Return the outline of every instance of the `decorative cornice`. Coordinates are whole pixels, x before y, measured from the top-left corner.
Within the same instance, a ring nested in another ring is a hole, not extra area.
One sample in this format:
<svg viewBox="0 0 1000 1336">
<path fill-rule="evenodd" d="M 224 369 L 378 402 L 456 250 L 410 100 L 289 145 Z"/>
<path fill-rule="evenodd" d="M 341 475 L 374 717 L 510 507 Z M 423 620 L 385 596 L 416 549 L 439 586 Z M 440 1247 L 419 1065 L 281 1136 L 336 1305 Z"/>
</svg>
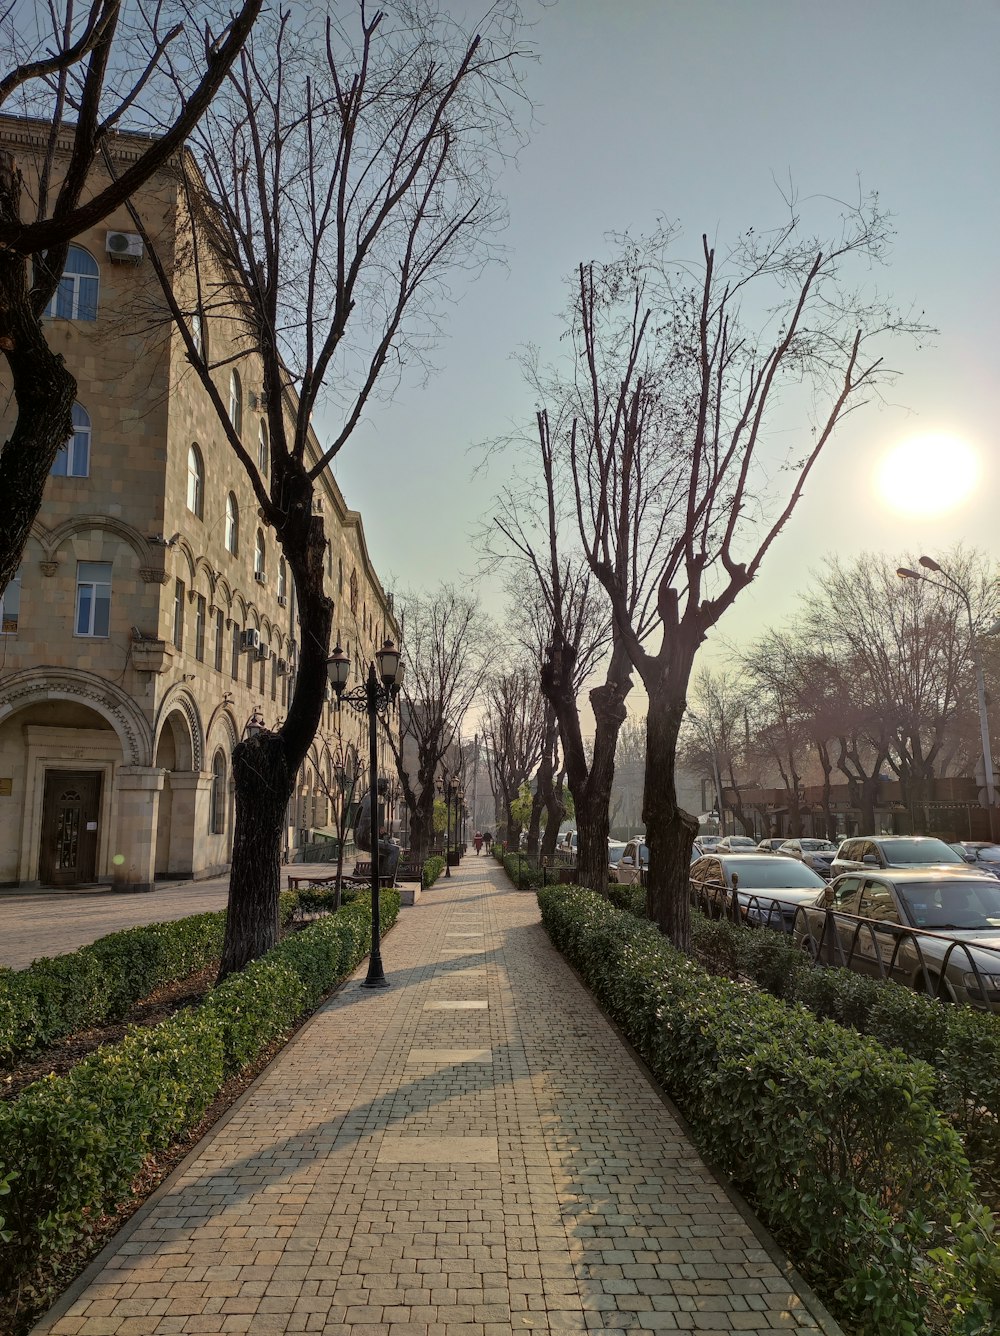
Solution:
<svg viewBox="0 0 1000 1336">
<path fill-rule="evenodd" d="M 142 581 L 147 584 L 156 583 L 163 585 L 167 583 L 170 577 L 168 572 L 148 567 L 140 567 L 139 574 Z"/>
<path fill-rule="evenodd" d="M 44 577 L 53 577 L 58 571 L 60 563 L 57 561 L 47 560 L 39 561 L 39 567 Z"/>
</svg>

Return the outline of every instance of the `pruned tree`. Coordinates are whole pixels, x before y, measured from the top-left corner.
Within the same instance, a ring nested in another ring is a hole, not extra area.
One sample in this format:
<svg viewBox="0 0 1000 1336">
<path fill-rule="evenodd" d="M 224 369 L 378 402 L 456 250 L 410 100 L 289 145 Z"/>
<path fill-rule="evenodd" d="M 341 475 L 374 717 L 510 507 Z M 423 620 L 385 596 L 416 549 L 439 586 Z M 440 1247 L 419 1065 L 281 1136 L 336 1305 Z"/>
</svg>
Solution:
<svg viewBox="0 0 1000 1336">
<path fill-rule="evenodd" d="M 703 238 L 698 259 L 675 265 L 670 256 L 671 233 L 663 228 L 647 239 L 624 239 L 611 260 L 580 265 L 573 284 L 569 328 L 572 363 L 564 379 L 563 401 L 572 405 L 563 447 L 571 468 L 580 537 L 590 568 L 609 594 L 621 643 L 649 694 L 644 813 L 650 856 L 647 911 L 677 946 L 689 947 L 690 925 L 687 873 L 698 819 L 679 806 L 675 784 L 677 748 L 695 656 L 709 631 L 756 575 L 775 540 L 791 516 L 814 467 L 843 417 L 875 393 L 885 374 L 879 337 L 917 329 L 916 323 L 891 311 L 880 297 L 851 290 L 854 266 L 866 269 L 883 257 L 888 238 L 887 222 L 874 197 L 844 211 L 837 235 L 826 245 L 804 234 L 796 212 L 775 232 L 749 232 L 725 255 Z M 779 448 L 775 427 L 779 412 L 784 432 L 796 409 L 805 420 L 795 448 Z"/>
<path fill-rule="evenodd" d="M 409 815 L 411 849 L 421 863 L 426 859 L 434 830 L 435 784 L 442 764 L 454 756 L 466 759 L 458 744 L 461 725 L 476 696 L 493 643 L 493 633 L 475 597 L 461 594 L 450 585 L 442 585 L 433 595 L 407 594 L 397 597 L 397 605 L 406 623 L 402 647 L 405 670 L 401 694 L 401 728 L 398 740 L 391 732 L 387 734 Z M 418 772 L 412 776 L 405 767 L 403 754 L 407 738 L 416 746 Z"/>
<path fill-rule="evenodd" d="M 543 738 L 544 708 L 537 676 L 528 660 L 488 675 L 483 685 L 482 733 L 486 741 L 493 790 L 506 832 L 503 836 L 513 847 L 517 847 L 521 827 L 511 812 L 521 786 L 531 779 L 539 762 Z"/>
<path fill-rule="evenodd" d="M 693 685 L 693 711 L 688 712 L 678 757 L 686 766 L 711 776 L 721 822 L 726 792 L 730 795 L 728 804 L 744 833 L 752 833 L 753 824 L 744 807 L 742 792 L 751 779 L 748 741 L 750 698 L 744 679 L 729 671 L 714 672 L 706 667 L 696 675 Z"/>
<path fill-rule="evenodd" d="M 629 661 L 615 629 L 609 606 L 573 544 L 567 541 L 566 480 L 560 466 L 548 413 L 542 409 L 536 416 L 536 433 L 529 456 L 530 482 L 503 493 L 493 523 L 505 542 L 505 557 L 516 557 L 519 583 L 530 580 L 541 635 L 536 635 L 541 690 L 558 727 L 567 784 L 573 796 L 578 833 L 577 874 L 580 884 L 603 893 L 607 889 L 610 809 L 618 734 L 627 716 L 625 700 L 632 685 Z M 578 701 L 587 684 L 595 731 L 591 748 L 586 746 Z M 526 363 L 528 378 L 537 395 L 545 388 L 534 365 Z M 543 852 L 551 856 L 555 847 L 554 830 Z M 547 794 L 547 774 L 539 790 Z"/>
<path fill-rule="evenodd" d="M 361 2 L 325 13 L 274 10 L 263 18 L 188 146 L 180 167 L 188 225 L 187 268 L 179 284 L 135 211 L 135 226 L 144 235 L 167 309 L 228 442 L 249 476 L 264 524 L 273 528 L 294 582 L 302 638 L 294 691 L 282 726 L 246 741 L 233 752 L 236 815 L 223 973 L 242 967 L 276 941 L 280 829 L 293 778 L 320 721 L 334 605 L 324 586 L 325 529 L 313 505 L 314 482 L 350 439 L 375 395 L 389 392 L 405 364 L 424 366 L 457 274 L 476 271 L 490 258 L 503 211 L 493 181 L 518 136 L 515 119 L 521 57 L 516 0 L 497 0 L 472 38 L 429 0 L 401 0 L 371 11 Z M 270 465 L 264 474 L 231 419 L 218 381 L 230 358 L 252 351 L 261 360 Z M 316 449 L 310 420 L 322 408 L 335 422 L 329 443 Z M 229 335 L 213 352 L 213 326 Z"/>
<path fill-rule="evenodd" d="M 71 436 L 76 380 L 61 353 L 51 348 L 42 316 L 57 294 L 71 241 L 118 209 L 174 159 L 198 124 L 240 54 L 261 9 L 263 0 L 248 0 L 232 15 L 197 0 L 172 0 L 151 6 L 136 0 L 91 0 L 78 7 L 68 0 L 39 5 L 28 0 L 13 0 L 0 15 L 0 37 L 6 68 L 0 70 L 0 113 L 29 119 L 46 132 L 46 148 L 37 172 L 26 179 L 13 152 L 0 147 L 0 347 L 10 378 L 17 418 L 0 452 L 0 595 L 16 572 L 58 450 Z M 105 155 L 122 128 L 150 133 L 149 142 L 113 181 L 105 174 Z"/>
</svg>

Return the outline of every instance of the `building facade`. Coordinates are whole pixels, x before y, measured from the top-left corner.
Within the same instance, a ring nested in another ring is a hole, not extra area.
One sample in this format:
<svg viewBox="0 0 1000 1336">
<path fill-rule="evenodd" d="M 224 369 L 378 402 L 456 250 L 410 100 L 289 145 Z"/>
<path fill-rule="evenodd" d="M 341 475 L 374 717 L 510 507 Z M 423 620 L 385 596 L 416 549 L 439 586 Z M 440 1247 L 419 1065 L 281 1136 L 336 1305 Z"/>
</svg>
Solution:
<svg viewBox="0 0 1000 1336">
<path fill-rule="evenodd" d="M 108 882 L 122 889 L 152 889 L 157 879 L 203 878 L 228 867 L 233 827 L 232 752 L 253 717 L 273 726 L 284 717 L 295 677 L 298 636 L 294 589 L 273 532 L 263 527 L 249 478 L 227 442 L 213 405 L 191 367 L 181 338 L 162 317 L 154 274 L 126 209 L 77 239 L 44 322 L 50 346 L 63 354 L 78 383 L 73 435 L 59 455 L 17 576 L 0 601 L 0 885 L 57 887 Z M 327 575 L 336 632 L 360 669 L 386 636 L 399 637 L 391 606 L 369 558 L 360 515 L 349 507 L 327 470 L 315 483 L 328 541 Z M 286 842 L 289 852 L 329 824 L 335 751 L 351 746 L 367 757 L 366 723 L 330 701 L 289 810 Z M 259 360 L 230 341 L 225 318 L 205 313 L 198 337 L 212 338 L 213 377 L 244 444 L 267 478 L 269 453 Z M 170 264 L 183 250 L 183 219 L 175 176 L 166 170 L 137 201 Z M 28 185 L 45 145 L 46 126 L 0 117 L 0 141 L 14 151 Z M 16 409 L 0 366 L 0 433 L 8 434 Z M 114 145 L 119 168 L 138 150 L 122 135 Z"/>
</svg>

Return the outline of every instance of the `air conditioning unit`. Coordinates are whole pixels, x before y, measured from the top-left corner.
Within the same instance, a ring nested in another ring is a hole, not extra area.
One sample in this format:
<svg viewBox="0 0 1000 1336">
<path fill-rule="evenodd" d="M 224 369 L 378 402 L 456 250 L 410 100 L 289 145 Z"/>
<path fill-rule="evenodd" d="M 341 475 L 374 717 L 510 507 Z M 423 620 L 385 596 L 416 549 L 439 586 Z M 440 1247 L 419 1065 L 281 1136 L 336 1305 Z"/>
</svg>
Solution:
<svg viewBox="0 0 1000 1336">
<path fill-rule="evenodd" d="M 278 605 L 281 607 L 285 607 L 287 604 L 287 596 L 283 595 L 278 595 L 277 598 Z"/>
<path fill-rule="evenodd" d="M 260 571 L 254 571 L 254 579 L 256 583 L 263 585 L 266 581 L 264 572 Z"/>
<path fill-rule="evenodd" d="M 261 644 L 259 648 L 255 652 L 255 659 L 259 661 L 268 661 L 271 657 L 271 650 L 269 646 L 265 644 Z"/>
<path fill-rule="evenodd" d="M 256 650 L 260 648 L 261 640 L 259 631 L 255 628 L 248 628 L 241 633 L 241 649 L 245 651 L 248 650 Z"/>
<path fill-rule="evenodd" d="M 106 251 L 112 259 L 137 263 L 143 258 L 144 250 L 142 238 L 139 234 L 115 231 L 108 231 L 106 235 Z"/>
<path fill-rule="evenodd" d="M 277 659 L 276 670 L 279 676 L 286 674 L 288 668 L 287 661 L 283 658 L 280 657 Z"/>
</svg>

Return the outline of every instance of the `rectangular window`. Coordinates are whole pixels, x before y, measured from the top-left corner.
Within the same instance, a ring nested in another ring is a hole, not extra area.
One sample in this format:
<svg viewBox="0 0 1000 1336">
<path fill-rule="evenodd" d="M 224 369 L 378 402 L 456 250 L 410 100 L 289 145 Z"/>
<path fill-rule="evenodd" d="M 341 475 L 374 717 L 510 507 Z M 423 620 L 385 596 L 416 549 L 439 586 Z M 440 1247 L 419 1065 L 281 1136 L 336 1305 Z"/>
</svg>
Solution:
<svg viewBox="0 0 1000 1336">
<path fill-rule="evenodd" d="M 231 675 L 234 680 L 238 680 L 239 670 L 240 641 L 241 633 L 239 626 L 234 621 L 232 627 L 232 644 Z"/>
<path fill-rule="evenodd" d="M 0 597 L 0 634 L 11 634 L 16 633 L 18 626 L 21 589 L 21 576 L 19 568 Z"/>
<path fill-rule="evenodd" d="M 179 650 L 183 650 L 184 610 L 184 601 L 185 587 L 183 581 L 177 579 L 175 583 L 173 614 L 173 630 L 172 637 L 174 646 Z"/>
<path fill-rule="evenodd" d="M 271 664 L 271 680 L 270 697 L 273 703 L 276 699 L 277 691 L 277 664 L 278 660 L 277 655 L 272 655 Z"/>
<path fill-rule="evenodd" d="M 77 566 L 77 587 L 75 633 L 79 636 L 106 638 L 110 635 L 110 607 L 112 564 L 108 562 L 81 562 Z"/>
<path fill-rule="evenodd" d="M 204 661 L 206 619 L 206 600 L 204 596 L 196 595 L 195 658 L 200 662 Z"/>
<path fill-rule="evenodd" d="M 215 654 L 214 664 L 216 671 L 222 672 L 223 663 L 224 643 L 224 613 L 220 608 L 216 613 L 216 631 Z"/>
<path fill-rule="evenodd" d="M 253 675 L 254 655 L 253 651 L 248 649 L 246 652 L 247 656 L 246 677 L 246 685 L 251 688 L 253 684 Z"/>
</svg>

